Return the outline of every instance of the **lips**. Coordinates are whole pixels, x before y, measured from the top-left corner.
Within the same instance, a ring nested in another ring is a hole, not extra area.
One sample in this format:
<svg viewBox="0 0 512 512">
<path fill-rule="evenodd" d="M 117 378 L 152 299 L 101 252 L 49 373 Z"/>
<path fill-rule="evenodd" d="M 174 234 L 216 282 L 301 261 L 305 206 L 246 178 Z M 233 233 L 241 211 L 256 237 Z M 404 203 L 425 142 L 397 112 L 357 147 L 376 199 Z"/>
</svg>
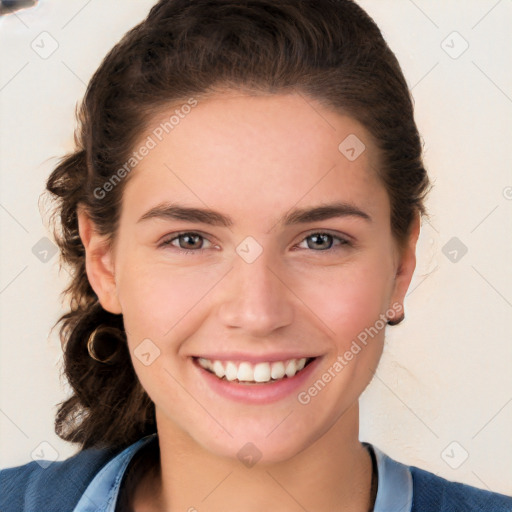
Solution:
<svg viewBox="0 0 512 512">
<path fill-rule="evenodd" d="M 254 362 L 246 361 L 237 361 L 214 359 L 210 359 L 203 357 L 194 358 L 198 365 L 215 376 L 219 379 L 230 382 L 257 383 L 265 383 L 276 382 L 287 378 L 291 378 L 300 372 L 310 363 L 316 358 L 312 357 L 305 357 L 279 360 Z"/>
<path fill-rule="evenodd" d="M 324 359 L 323 355 L 313 355 L 301 353 L 290 353 L 254 354 L 238 352 L 234 353 L 214 353 L 191 356 L 191 360 L 196 378 L 192 379 L 192 385 L 197 383 L 199 392 L 204 393 L 213 400 L 217 397 L 244 404 L 258 406 L 275 403 L 281 400 L 295 400 L 299 391 L 305 388 L 318 370 Z M 226 379 L 226 371 L 229 375 L 233 380 Z M 274 374 L 278 379 L 272 379 L 272 370 Z M 250 380 L 239 380 L 238 375 L 240 371 L 240 378 Z M 217 373 L 213 371 L 214 365 Z M 210 395 L 210 390 L 215 396 Z M 291 378 L 287 374 L 291 375 L 295 372 Z"/>
</svg>

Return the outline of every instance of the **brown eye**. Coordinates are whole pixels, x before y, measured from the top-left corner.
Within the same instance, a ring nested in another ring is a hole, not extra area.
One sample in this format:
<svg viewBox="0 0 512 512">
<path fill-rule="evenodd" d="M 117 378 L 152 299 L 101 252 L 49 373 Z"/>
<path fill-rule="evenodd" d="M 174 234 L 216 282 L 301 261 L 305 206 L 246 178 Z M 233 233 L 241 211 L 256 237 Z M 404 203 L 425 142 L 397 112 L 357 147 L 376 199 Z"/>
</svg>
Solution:
<svg viewBox="0 0 512 512">
<path fill-rule="evenodd" d="M 184 232 L 175 234 L 164 239 L 160 245 L 161 247 L 175 249 L 179 252 L 190 253 L 196 253 L 201 252 L 206 249 L 203 246 L 206 240 L 206 238 L 199 234 L 194 232 Z"/>
<path fill-rule="evenodd" d="M 180 235 L 176 238 L 180 243 L 180 247 L 180 248 L 185 249 L 200 249 L 202 245 L 202 237 L 199 235 L 187 233 Z M 183 246 L 181 246 L 181 243 L 183 243 Z"/>
</svg>

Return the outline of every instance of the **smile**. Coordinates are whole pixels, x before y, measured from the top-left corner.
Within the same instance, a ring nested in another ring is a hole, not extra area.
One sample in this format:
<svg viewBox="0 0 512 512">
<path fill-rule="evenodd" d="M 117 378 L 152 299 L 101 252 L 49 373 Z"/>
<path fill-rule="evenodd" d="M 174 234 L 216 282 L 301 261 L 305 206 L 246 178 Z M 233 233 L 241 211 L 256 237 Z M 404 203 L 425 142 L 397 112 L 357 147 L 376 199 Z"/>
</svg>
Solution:
<svg viewBox="0 0 512 512">
<path fill-rule="evenodd" d="M 198 365 L 218 378 L 225 381 L 250 384 L 276 382 L 285 379 L 293 377 L 304 369 L 309 364 L 316 358 L 310 358 L 290 359 L 281 361 L 261 362 L 254 364 L 244 361 L 240 362 L 213 360 L 200 357 L 196 359 Z"/>
</svg>

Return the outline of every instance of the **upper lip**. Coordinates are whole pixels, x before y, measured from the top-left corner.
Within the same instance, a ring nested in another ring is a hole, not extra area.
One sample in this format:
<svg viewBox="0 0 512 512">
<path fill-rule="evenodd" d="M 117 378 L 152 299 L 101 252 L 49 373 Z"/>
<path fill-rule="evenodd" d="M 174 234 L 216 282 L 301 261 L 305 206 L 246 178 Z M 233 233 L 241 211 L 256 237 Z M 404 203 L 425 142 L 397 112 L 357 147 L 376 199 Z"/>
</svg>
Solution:
<svg viewBox="0 0 512 512">
<path fill-rule="evenodd" d="M 286 361 L 293 359 L 300 359 L 304 358 L 308 359 L 317 357 L 320 355 L 315 355 L 296 352 L 290 353 L 280 352 L 276 352 L 269 354 L 252 354 L 237 352 L 231 352 L 227 353 L 204 353 L 192 356 L 194 357 L 207 359 L 211 361 L 241 361 L 253 363 L 266 362 Z"/>
</svg>

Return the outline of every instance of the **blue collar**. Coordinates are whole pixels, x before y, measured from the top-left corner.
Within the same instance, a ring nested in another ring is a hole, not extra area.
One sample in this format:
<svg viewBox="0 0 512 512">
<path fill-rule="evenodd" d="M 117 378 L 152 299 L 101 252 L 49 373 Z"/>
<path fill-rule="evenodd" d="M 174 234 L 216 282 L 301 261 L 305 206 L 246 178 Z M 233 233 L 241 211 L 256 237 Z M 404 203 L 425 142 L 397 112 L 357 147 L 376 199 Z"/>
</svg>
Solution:
<svg viewBox="0 0 512 512">
<path fill-rule="evenodd" d="M 153 439 L 156 434 L 144 437 L 128 447 L 105 465 L 97 474 L 90 483 L 75 508 L 72 512 L 114 512 L 123 476 L 132 458 L 142 447 Z M 410 512 L 412 505 L 412 496 L 413 492 L 412 477 L 408 466 L 397 462 L 390 458 L 376 447 L 371 445 L 376 456 L 378 472 L 378 487 L 375 505 L 373 512 Z"/>
<path fill-rule="evenodd" d="M 374 510 L 373 512 L 411 512 L 412 507 L 413 489 L 412 476 L 409 467 L 394 460 L 389 457 L 378 448 L 372 445 L 377 460 L 378 474 L 378 487 Z"/>
</svg>

